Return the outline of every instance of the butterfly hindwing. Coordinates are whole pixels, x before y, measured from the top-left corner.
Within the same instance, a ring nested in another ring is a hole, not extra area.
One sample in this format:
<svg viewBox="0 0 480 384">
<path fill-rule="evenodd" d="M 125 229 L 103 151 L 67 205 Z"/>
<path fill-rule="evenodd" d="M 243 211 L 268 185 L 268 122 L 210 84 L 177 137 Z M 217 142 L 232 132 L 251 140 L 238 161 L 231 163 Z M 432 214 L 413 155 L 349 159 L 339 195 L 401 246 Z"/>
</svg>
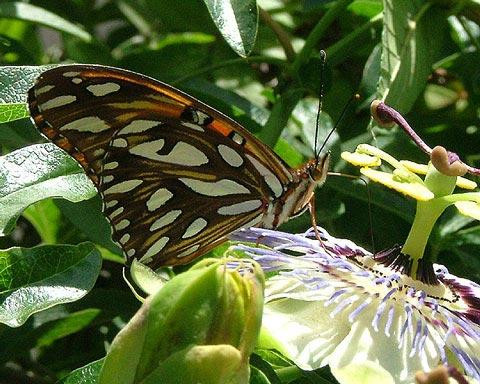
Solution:
<svg viewBox="0 0 480 384">
<path fill-rule="evenodd" d="M 128 258 L 136 258 L 154 267 L 165 264 L 182 264 L 202 254 L 224 239 L 227 234 L 243 226 L 256 224 L 260 222 L 270 200 L 279 197 L 292 177 L 290 171 L 274 153 L 234 121 L 202 103 L 163 83 L 134 73 L 106 67 L 84 65 L 61 66 L 43 73 L 29 93 L 29 105 L 34 122 L 45 135 L 76 158 L 96 185 L 103 199 L 105 214 L 112 224 L 113 239 L 121 245 Z"/>
</svg>

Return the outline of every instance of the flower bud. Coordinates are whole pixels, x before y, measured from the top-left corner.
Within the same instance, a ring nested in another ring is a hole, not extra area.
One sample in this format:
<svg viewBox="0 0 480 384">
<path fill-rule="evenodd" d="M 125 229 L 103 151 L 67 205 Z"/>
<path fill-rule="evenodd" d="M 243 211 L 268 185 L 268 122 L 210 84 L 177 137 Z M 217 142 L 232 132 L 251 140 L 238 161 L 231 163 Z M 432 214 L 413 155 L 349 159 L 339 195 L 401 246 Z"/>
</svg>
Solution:
<svg viewBox="0 0 480 384">
<path fill-rule="evenodd" d="M 115 338 L 105 360 L 100 377 L 99 384 L 170 383 L 241 383 L 248 382 L 249 370 L 248 359 L 255 345 L 261 323 L 263 300 L 264 277 L 259 266 L 252 261 L 236 260 L 237 269 L 228 269 L 226 260 L 212 259 L 205 259 L 186 272 L 178 275 L 168 282 L 156 293 L 148 298 L 137 313 Z"/>
</svg>

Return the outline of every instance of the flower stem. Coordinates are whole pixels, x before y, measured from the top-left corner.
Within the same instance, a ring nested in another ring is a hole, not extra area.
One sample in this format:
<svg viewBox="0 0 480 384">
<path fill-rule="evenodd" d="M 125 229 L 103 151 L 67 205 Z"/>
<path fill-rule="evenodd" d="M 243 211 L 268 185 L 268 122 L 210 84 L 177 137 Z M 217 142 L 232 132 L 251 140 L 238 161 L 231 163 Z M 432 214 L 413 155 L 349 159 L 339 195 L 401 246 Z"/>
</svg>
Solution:
<svg viewBox="0 0 480 384">
<path fill-rule="evenodd" d="M 263 22 L 273 31 L 277 38 L 284 51 L 286 57 L 289 62 L 293 61 L 295 57 L 295 52 L 291 43 L 291 38 L 281 25 L 274 20 L 267 11 L 260 7 L 258 7 L 260 16 Z"/>
<path fill-rule="evenodd" d="M 424 257 L 425 249 L 430 235 L 434 225 L 439 217 L 448 205 L 452 204 L 443 197 L 448 196 L 454 191 L 456 183 L 456 177 L 452 176 L 447 176 L 439 172 L 430 163 L 425 180 L 425 184 L 435 195 L 434 199 L 426 201 L 418 201 L 415 218 L 409 234 L 402 249 L 402 253 L 409 255 L 413 261 L 412 268 L 410 272 L 410 276 L 415 278 L 418 266 L 418 261 Z"/>
<path fill-rule="evenodd" d="M 413 265 L 410 274 L 411 277 L 415 277 L 418 266 L 418 261 L 424 257 L 425 249 L 431 232 L 436 221 L 448 204 L 443 204 L 436 200 L 431 200 L 426 202 L 418 201 L 417 204 L 417 208 L 415 218 L 407 238 L 402 249 L 402 253 L 409 255 L 413 261 Z"/>
<path fill-rule="evenodd" d="M 304 46 L 298 54 L 293 64 L 293 71 L 294 73 L 300 70 L 301 66 L 305 64 L 311 56 L 311 52 L 316 48 L 317 44 L 323 36 L 328 28 L 339 15 L 351 2 L 351 0 L 342 0 L 335 3 L 326 13 L 319 22 L 310 33 L 305 42 Z"/>
</svg>

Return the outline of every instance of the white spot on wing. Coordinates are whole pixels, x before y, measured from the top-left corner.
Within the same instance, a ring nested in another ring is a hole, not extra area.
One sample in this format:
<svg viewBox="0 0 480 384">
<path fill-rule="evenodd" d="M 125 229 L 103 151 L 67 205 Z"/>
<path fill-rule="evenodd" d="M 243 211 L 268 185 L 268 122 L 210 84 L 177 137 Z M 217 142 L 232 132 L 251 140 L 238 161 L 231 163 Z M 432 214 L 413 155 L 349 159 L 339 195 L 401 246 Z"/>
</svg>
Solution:
<svg viewBox="0 0 480 384">
<path fill-rule="evenodd" d="M 99 149 L 94 150 L 93 155 L 95 157 L 101 157 L 105 154 L 105 150 L 101 148 L 97 148 Z"/>
<path fill-rule="evenodd" d="M 186 178 L 179 178 L 180 181 L 195 192 L 203 195 L 210 196 L 222 196 L 234 194 L 249 194 L 250 192 L 247 188 L 240 184 L 232 180 L 228 179 L 222 179 L 218 181 L 214 182 L 207 182 L 194 179 Z"/>
<path fill-rule="evenodd" d="M 223 215 L 236 215 L 253 211 L 258 209 L 262 204 L 261 200 L 250 200 L 230 205 L 221 207 L 216 212 Z"/>
<path fill-rule="evenodd" d="M 136 250 L 132 248 L 133 249 L 129 249 L 126 253 L 127 256 L 130 257 L 134 256 L 136 252 Z"/>
<path fill-rule="evenodd" d="M 145 254 L 139 261 L 141 262 L 145 262 L 150 259 L 162 250 L 165 246 L 169 240 L 169 238 L 164 236 L 159 239 L 154 243 L 150 246 Z"/>
<path fill-rule="evenodd" d="M 149 228 L 152 232 L 164 227 L 174 222 L 182 212 L 181 210 L 172 210 L 161 217 L 154 222 Z"/>
<path fill-rule="evenodd" d="M 126 228 L 130 225 L 130 221 L 126 219 L 121 220 L 121 221 L 114 225 L 114 228 L 118 231 L 122 230 Z M 119 242 L 122 243 L 122 241 Z"/>
<path fill-rule="evenodd" d="M 157 209 L 167 202 L 173 195 L 168 189 L 164 188 L 160 188 L 152 194 L 148 200 L 147 200 L 146 204 L 149 211 L 153 211 Z"/>
<path fill-rule="evenodd" d="M 275 197 L 280 197 L 283 192 L 283 187 L 280 181 L 274 174 L 255 158 L 248 154 L 245 156 L 247 156 L 250 161 L 264 179 L 266 183 L 272 191 Z"/>
<path fill-rule="evenodd" d="M 206 227 L 208 223 L 205 219 L 200 217 L 200 218 L 195 219 L 187 228 L 185 232 L 182 236 L 182 239 L 184 239 L 192 237 L 196 235 L 200 232 Z"/>
<path fill-rule="evenodd" d="M 55 108 L 73 103 L 77 100 L 77 97 L 73 95 L 62 95 L 64 96 L 59 96 L 49 100 L 39 105 L 39 110 L 41 111 L 50 109 Z"/>
<path fill-rule="evenodd" d="M 73 71 L 68 71 L 70 72 L 65 72 L 64 71 L 63 76 L 68 78 L 70 77 L 74 77 L 79 75 L 80 73 L 81 72 Z"/>
<path fill-rule="evenodd" d="M 110 187 L 103 192 L 104 195 L 112 194 L 117 193 L 125 193 L 130 191 L 134 189 L 140 185 L 144 181 L 137 179 L 131 179 L 133 180 L 129 180 L 121 182 Z"/>
<path fill-rule="evenodd" d="M 83 80 L 80 78 L 74 77 L 76 78 L 72 78 L 72 83 L 76 84 L 80 84 Z"/>
<path fill-rule="evenodd" d="M 87 132 L 98 133 L 110 129 L 109 125 L 98 117 L 96 116 L 89 116 L 91 117 L 86 117 L 76 120 L 64 125 L 59 129 L 62 131 L 74 130 L 80 132 Z"/>
<path fill-rule="evenodd" d="M 232 148 L 226 145 L 222 144 L 221 144 L 217 147 L 219 153 L 225 162 L 226 162 L 233 167 L 238 167 L 242 165 L 243 163 L 243 159 L 237 151 L 236 151 Z"/>
<path fill-rule="evenodd" d="M 120 207 L 118 208 L 109 215 L 108 215 L 110 219 L 112 219 L 117 216 L 121 214 L 122 212 L 123 214 L 124 208 L 125 207 Z"/>
<path fill-rule="evenodd" d="M 119 91 L 121 87 L 120 86 L 119 84 L 111 82 L 106 82 L 108 83 L 100 84 L 95 84 L 87 86 L 86 89 L 90 92 L 95 96 L 99 97 L 100 96 L 104 96 L 111 93 Z"/>
<path fill-rule="evenodd" d="M 181 258 L 189 255 L 193 253 L 199 249 L 200 248 L 200 244 L 197 244 L 180 253 L 176 255 L 177 258 Z"/>
<path fill-rule="evenodd" d="M 156 157 L 159 156 L 157 153 L 159 151 L 163 148 L 165 142 L 164 138 L 155 140 L 139 144 L 129 149 L 129 152 L 132 154 L 144 157 L 155 160 L 157 160 Z"/>
<path fill-rule="evenodd" d="M 121 135 L 135 133 L 140 133 L 159 125 L 162 123 L 158 121 L 146 120 L 135 120 L 130 123 L 123 128 L 118 132 L 118 135 Z"/>
<path fill-rule="evenodd" d="M 127 233 L 125 234 L 119 239 L 119 243 L 123 245 L 126 243 L 130 240 L 130 235 Z"/>
<path fill-rule="evenodd" d="M 187 166 L 199 166 L 208 163 L 208 159 L 206 155 L 195 147 L 187 143 L 180 141 L 176 143 L 176 144 L 168 154 L 164 155 L 159 155 L 157 152 L 164 146 L 164 139 L 160 139 L 150 142 L 148 142 L 137 145 L 130 149 L 129 152 L 135 155 L 141 156 L 152 160 Z"/>
<path fill-rule="evenodd" d="M 240 145 L 242 145 L 246 142 L 245 141 L 244 137 L 237 133 L 238 132 L 233 132 L 232 139 L 234 142 Z"/>
<path fill-rule="evenodd" d="M 121 138 L 116 138 L 118 139 L 114 139 L 111 145 L 114 147 L 121 148 L 126 148 L 128 146 L 128 142 L 125 139 Z"/>
<path fill-rule="evenodd" d="M 56 87 L 53 85 L 46 85 L 37 89 L 35 89 L 35 92 L 34 92 L 36 96 L 43 94 L 48 92 L 54 88 Z"/>
<path fill-rule="evenodd" d="M 112 170 L 118 167 L 119 165 L 119 163 L 115 161 L 114 162 L 110 162 L 105 164 L 103 168 L 105 170 Z"/>
<path fill-rule="evenodd" d="M 118 205 L 118 200 L 111 200 L 105 203 L 105 208 L 111 208 L 115 206 L 117 203 Z"/>
<path fill-rule="evenodd" d="M 114 176 L 112 175 L 107 175 L 105 176 L 101 179 L 103 183 L 109 183 L 114 180 Z"/>
<path fill-rule="evenodd" d="M 205 131 L 202 127 L 197 124 L 189 122 L 182 121 L 181 124 L 184 126 L 197 131 L 203 132 Z"/>
<path fill-rule="evenodd" d="M 210 116 L 203 112 L 198 110 L 195 111 L 195 112 L 197 120 L 196 122 L 200 125 L 205 125 L 206 121 L 210 119 Z"/>
</svg>

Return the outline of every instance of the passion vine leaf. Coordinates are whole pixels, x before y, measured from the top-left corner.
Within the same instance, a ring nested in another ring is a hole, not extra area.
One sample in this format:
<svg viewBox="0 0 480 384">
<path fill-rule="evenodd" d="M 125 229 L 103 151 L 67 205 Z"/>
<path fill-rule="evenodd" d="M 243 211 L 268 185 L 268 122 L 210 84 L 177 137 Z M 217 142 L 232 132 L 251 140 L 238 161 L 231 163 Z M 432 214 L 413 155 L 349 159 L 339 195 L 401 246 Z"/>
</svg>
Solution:
<svg viewBox="0 0 480 384">
<path fill-rule="evenodd" d="M 47 69 L 55 66 L 5 66 L 0 68 L 0 123 L 3 123 L 28 117 L 29 115 L 26 103 L 26 97 L 28 89 L 32 86 L 36 78 Z M 4 4 L 0 4 L 0 17 L 2 13 L 1 8 Z"/>
<path fill-rule="evenodd" d="M 90 363 L 84 366 L 73 371 L 68 375 L 58 382 L 56 384 L 97 384 L 100 371 L 104 361 L 104 358 L 95 361 Z"/>
<path fill-rule="evenodd" d="M 226 41 L 235 52 L 242 57 L 248 56 L 253 49 L 257 35 L 258 25 L 258 9 L 255 0 L 220 0 L 204 0 L 210 14 L 216 26 Z"/>
<path fill-rule="evenodd" d="M 379 96 L 388 104 L 393 106 L 402 113 L 408 112 L 423 89 L 430 74 L 434 63 L 438 60 L 443 40 L 440 34 L 449 29 L 441 27 L 446 21 L 445 16 L 439 8 L 431 6 L 432 4 L 418 0 L 406 2 L 400 2 L 392 0 L 386 0 L 384 4 L 384 15 L 383 19 L 384 25 L 382 39 L 381 74 L 378 87 Z"/>
<path fill-rule="evenodd" d="M 0 17 L 18 19 L 37 23 L 77 37 L 84 41 L 88 42 L 92 40 L 92 36 L 88 32 L 69 21 L 45 9 L 29 4 L 21 2 L 5 2 L 0 5 Z"/>
<path fill-rule="evenodd" d="M 83 243 L 76 246 L 66 245 L 58 245 L 40 246 L 32 248 L 21 248 L 17 247 L 6 250 L 0 252 L 0 322 L 12 327 L 17 327 L 21 325 L 33 314 L 58 304 L 76 301 L 85 295 L 93 286 L 99 273 L 101 265 L 101 255 L 91 243 Z"/>
<path fill-rule="evenodd" d="M 93 185 L 82 171 L 79 165 L 64 152 L 52 144 L 39 144 L 20 149 L 0 158 L 0 237 L 11 231 L 17 218 L 25 208 L 36 202 L 49 197 L 61 197 L 74 202 L 89 199 L 95 195 L 96 191 Z"/>
</svg>

